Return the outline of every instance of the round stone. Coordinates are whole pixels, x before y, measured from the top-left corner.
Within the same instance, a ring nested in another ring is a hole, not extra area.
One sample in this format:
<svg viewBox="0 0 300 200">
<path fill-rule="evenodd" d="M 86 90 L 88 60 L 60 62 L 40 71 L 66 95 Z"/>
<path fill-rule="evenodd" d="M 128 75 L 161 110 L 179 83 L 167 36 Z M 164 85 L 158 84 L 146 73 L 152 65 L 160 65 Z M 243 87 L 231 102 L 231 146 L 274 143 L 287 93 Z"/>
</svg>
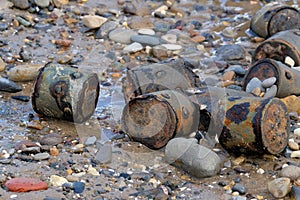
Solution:
<svg viewBox="0 0 300 200">
<path fill-rule="evenodd" d="M 273 85 L 269 88 L 268 88 L 264 96 L 264 98 L 272 98 L 276 96 L 277 92 L 277 85 Z"/>
<path fill-rule="evenodd" d="M 14 192 L 24 192 L 40 190 L 44 190 L 48 188 L 48 187 L 47 183 L 37 179 L 31 178 L 14 178 L 9 180 L 5 183 L 5 187 L 7 187 L 9 191 Z"/>
<path fill-rule="evenodd" d="M 291 186 L 290 179 L 288 178 L 278 178 L 273 180 L 268 183 L 268 189 L 271 194 L 276 198 L 282 198 L 286 196 L 290 191 L 291 190 Z"/>
<path fill-rule="evenodd" d="M 264 88 L 268 88 L 272 86 L 276 83 L 277 80 L 276 77 L 271 77 L 269 78 L 268 78 L 263 81 L 262 80 L 262 85 Z"/>
</svg>

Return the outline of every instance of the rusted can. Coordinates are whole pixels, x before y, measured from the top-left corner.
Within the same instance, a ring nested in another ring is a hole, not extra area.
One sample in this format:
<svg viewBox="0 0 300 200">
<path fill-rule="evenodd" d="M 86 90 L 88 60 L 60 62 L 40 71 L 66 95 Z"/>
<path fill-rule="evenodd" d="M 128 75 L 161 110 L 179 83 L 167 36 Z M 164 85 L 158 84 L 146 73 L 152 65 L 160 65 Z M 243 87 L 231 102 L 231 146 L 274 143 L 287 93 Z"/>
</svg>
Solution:
<svg viewBox="0 0 300 200">
<path fill-rule="evenodd" d="M 125 79 L 123 79 L 123 91 L 124 97 L 126 102 L 140 95 L 163 90 L 174 90 L 182 92 L 183 91 L 190 88 L 199 87 L 201 84 L 198 76 L 192 71 L 190 67 L 186 66 L 182 60 L 176 60 L 176 61 L 160 64 L 162 63 L 157 63 L 143 66 L 132 69 L 127 71 L 127 75 Z"/>
<path fill-rule="evenodd" d="M 32 96 L 32 104 L 33 108 L 37 113 L 47 117 L 56 118 L 79 123 L 84 121 L 91 117 L 95 110 L 99 94 L 99 83 L 97 74 L 93 73 L 85 73 L 69 66 L 51 63 L 47 63 L 44 67 L 40 69 L 39 73 L 35 81 L 34 90 Z"/>
<path fill-rule="evenodd" d="M 282 62 L 291 65 L 291 63 L 286 61 L 291 59 L 294 64 L 294 66 L 300 66 L 300 30 L 298 29 L 294 29 L 292 30 L 288 30 L 279 32 L 274 35 L 263 42 L 261 44 L 257 46 L 253 55 L 253 62 L 260 60 L 264 58 L 271 58 Z"/>
<path fill-rule="evenodd" d="M 212 138 L 217 137 L 220 143 L 227 151 L 239 154 L 262 154 L 267 153 L 274 154 L 278 154 L 283 151 L 287 144 L 289 132 L 289 119 L 286 106 L 279 98 L 265 99 L 248 96 L 243 92 L 237 92 L 230 90 L 222 90 L 214 88 L 208 88 L 195 95 L 201 109 L 200 112 L 200 121 L 199 129 L 207 131 L 208 136 Z M 218 98 L 223 96 L 223 98 Z"/>
<path fill-rule="evenodd" d="M 132 139 L 139 142 L 152 149 L 158 149 L 166 145 L 168 141 L 174 137 L 188 137 L 189 134 L 198 130 L 199 116 L 199 109 L 197 105 L 192 102 L 182 93 L 170 90 L 164 90 L 139 96 L 129 101 L 123 110 L 122 117 L 122 126 L 124 130 L 129 136 Z"/>
<path fill-rule="evenodd" d="M 277 90 L 276 97 L 281 97 L 279 98 L 285 97 L 291 95 L 300 95 L 300 71 L 290 67 L 278 61 L 272 59 L 266 58 L 258 61 L 251 65 L 244 78 L 243 83 L 243 89 L 246 90 L 246 87 L 250 80 L 255 77 L 262 81 L 271 77 L 275 77 L 276 79 L 275 85 L 277 85 Z"/>
<path fill-rule="evenodd" d="M 264 38 L 267 38 L 273 35 L 278 32 L 286 30 L 294 29 L 298 29 L 300 26 L 300 12 L 295 8 L 288 5 L 277 3 L 279 2 L 271 2 L 273 3 L 268 3 L 255 13 L 251 20 L 250 27 L 250 29 L 258 35 Z"/>
</svg>

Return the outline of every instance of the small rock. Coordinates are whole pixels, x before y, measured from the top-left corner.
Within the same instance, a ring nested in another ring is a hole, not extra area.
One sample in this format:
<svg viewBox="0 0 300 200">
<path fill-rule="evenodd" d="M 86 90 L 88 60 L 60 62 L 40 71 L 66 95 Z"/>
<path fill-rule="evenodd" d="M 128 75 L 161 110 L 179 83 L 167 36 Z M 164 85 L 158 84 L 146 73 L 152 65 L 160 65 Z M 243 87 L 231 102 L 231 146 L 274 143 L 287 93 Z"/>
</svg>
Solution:
<svg viewBox="0 0 300 200">
<path fill-rule="evenodd" d="M 162 44 L 161 46 L 165 47 L 167 50 L 176 51 L 177 50 L 181 50 L 182 48 L 182 46 L 177 44 Z"/>
<path fill-rule="evenodd" d="M 59 150 L 55 147 L 51 148 L 50 147 L 50 152 L 49 152 L 51 156 L 58 156 L 59 154 Z"/>
<path fill-rule="evenodd" d="M 258 78 L 254 77 L 255 78 L 252 78 L 249 82 L 246 87 L 246 92 L 250 93 L 252 91 L 256 88 L 258 87 L 262 90 L 260 91 L 264 91 L 264 88 L 262 87 L 262 83 Z"/>
<path fill-rule="evenodd" d="M 222 32 L 222 34 L 224 37 L 233 38 L 237 36 L 237 33 L 235 29 L 231 27 L 226 27 Z"/>
<path fill-rule="evenodd" d="M 260 96 L 261 94 L 261 89 L 258 87 L 257 87 L 250 92 L 256 96 Z"/>
<path fill-rule="evenodd" d="M 173 34 L 166 34 L 160 37 L 167 42 L 172 44 L 176 44 L 177 40 L 177 35 Z"/>
<path fill-rule="evenodd" d="M 17 81 L 30 81 L 35 80 L 35 79 L 37 76 L 40 68 L 44 66 L 40 64 L 26 64 L 24 65 L 19 65 L 11 69 L 7 72 L 7 74 L 10 80 Z"/>
<path fill-rule="evenodd" d="M 143 47 L 140 43 L 136 42 L 133 43 L 125 47 L 123 50 L 124 53 L 134 53 L 142 50 L 143 48 Z"/>
<path fill-rule="evenodd" d="M 43 125 L 41 124 L 39 120 L 33 120 L 29 122 L 28 121 L 27 127 L 30 128 L 37 129 L 38 130 L 42 130 L 43 129 Z"/>
<path fill-rule="evenodd" d="M 155 31 L 152 29 L 142 28 L 144 29 L 139 29 L 138 32 L 139 34 L 144 35 L 155 35 Z"/>
<path fill-rule="evenodd" d="M 48 187 L 47 183 L 43 181 L 37 179 L 31 178 L 14 178 L 9 180 L 5 183 L 5 187 L 7 187 L 9 191 L 14 192 L 24 192 L 40 190 L 46 190 Z"/>
<path fill-rule="evenodd" d="M 159 59 L 163 59 L 168 57 L 169 56 L 168 49 L 165 47 L 161 45 L 156 45 L 158 46 L 154 46 L 152 49 L 152 52 L 153 56 Z"/>
<path fill-rule="evenodd" d="M 110 21 L 108 21 L 103 24 L 102 24 L 100 28 L 96 31 L 95 36 L 96 39 L 107 39 L 109 32 L 115 30 L 117 28 L 118 24 L 116 22 Z"/>
<path fill-rule="evenodd" d="M 85 184 L 82 182 L 74 182 L 73 185 L 74 192 L 79 194 L 83 192 L 85 188 Z"/>
<path fill-rule="evenodd" d="M 18 85 L 14 82 L 8 79 L 4 78 L 1 78 L 0 76 L 0 91 L 10 92 L 13 93 L 17 92 L 22 91 L 22 87 Z"/>
<path fill-rule="evenodd" d="M 21 150 L 22 151 L 27 148 L 34 147 L 38 147 L 39 149 L 39 145 L 34 142 L 26 140 L 18 142 L 15 144 L 15 150 L 17 151 Z"/>
<path fill-rule="evenodd" d="M 160 44 L 160 42 L 159 38 L 153 36 L 143 35 L 134 35 L 130 37 L 131 41 L 140 43 L 141 44 L 144 46 L 155 46 Z"/>
<path fill-rule="evenodd" d="M 70 182 L 74 182 L 79 181 L 80 178 L 77 176 L 73 175 L 69 175 L 65 178 Z"/>
<path fill-rule="evenodd" d="M 265 170 L 261 168 L 259 168 L 256 172 L 259 174 L 264 174 L 265 172 Z"/>
<path fill-rule="evenodd" d="M 83 16 L 82 21 L 85 26 L 91 29 L 99 28 L 99 27 L 107 21 L 107 18 L 101 17 L 102 16 L 92 15 L 85 15 L 87 16 Z"/>
<path fill-rule="evenodd" d="M 262 80 L 262 85 L 264 88 L 268 88 L 272 86 L 276 83 L 277 80 L 276 77 L 271 77 L 269 78 L 268 78 L 263 81 Z"/>
<path fill-rule="evenodd" d="M 67 5 L 69 2 L 69 0 L 52 0 L 53 3 L 55 7 L 59 8 L 63 5 Z"/>
<path fill-rule="evenodd" d="M 45 160 L 50 158 L 50 154 L 48 153 L 39 153 L 37 154 L 36 154 L 33 156 L 34 160 L 39 160 L 37 161 L 41 160 Z"/>
<path fill-rule="evenodd" d="M 219 171 L 221 167 L 221 161 L 218 155 L 214 152 L 207 148 L 203 146 L 198 144 L 196 139 L 192 138 L 191 139 L 179 138 L 175 138 L 170 140 L 167 145 L 165 151 L 165 159 L 168 163 L 177 165 L 192 175 L 199 178 L 204 177 L 208 177 L 216 175 Z"/>
<path fill-rule="evenodd" d="M 232 187 L 232 191 L 236 191 L 240 193 L 238 194 L 245 194 L 246 193 L 246 189 L 244 185 L 237 183 Z"/>
<path fill-rule="evenodd" d="M 293 199 L 297 200 L 300 199 L 300 187 L 298 186 L 294 186 L 296 185 L 292 186 L 290 194 L 290 198 Z"/>
<path fill-rule="evenodd" d="M 206 38 L 204 36 L 198 35 L 193 37 L 192 36 L 191 40 L 196 43 L 200 43 L 206 40 Z"/>
<path fill-rule="evenodd" d="M 291 153 L 290 157 L 293 158 L 300 158 L 300 150 L 296 151 L 291 152 Z"/>
<path fill-rule="evenodd" d="M 273 180 L 268 183 L 268 189 L 271 194 L 276 198 L 282 198 L 286 196 L 290 191 L 291 190 L 291 186 L 290 179 L 288 178 L 278 178 Z"/>
<path fill-rule="evenodd" d="M 6 69 L 6 64 L 0 56 L 0 72 Z"/>
<path fill-rule="evenodd" d="M 149 28 L 153 28 L 154 26 L 152 21 L 150 17 L 133 16 L 129 18 L 128 22 L 128 26 L 132 29 L 137 30 L 135 29 Z"/>
<path fill-rule="evenodd" d="M 290 179 L 291 180 L 296 180 L 299 176 L 300 178 L 300 167 L 294 166 L 295 165 L 290 165 L 286 167 L 285 167 L 281 170 L 279 175 L 281 176 L 279 177 L 286 177 Z"/>
<path fill-rule="evenodd" d="M 27 0 L 13 0 L 12 2 L 15 7 L 21 9 L 23 9 L 24 10 L 29 8 L 30 6 L 29 1 Z"/>
<path fill-rule="evenodd" d="M 229 81 L 233 80 L 234 76 L 235 76 L 235 72 L 233 71 L 228 71 L 224 73 L 222 77 L 222 80 L 225 81 Z"/>
<path fill-rule="evenodd" d="M 25 102 L 29 102 L 30 101 L 30 97 L 29 96 L 21 95 L 15 95 L 11 96 L 11 98 L 17 100 Z"/>
<path fill-rule="evenodd" d="M 230 71 L 234 71 L 235 73 L 236 74 L 242 76 L 244 76 L 246 74 L 246 70 L 240 65 L 230 65 L 225 71 L 225 72 Z"/>
<path fill-rule="evenodd" d="M 300 137 L 300 128 L 297 128 L 294 130 L 294 134 L 299 137 Z"/>
<path fill-rule="evenodd" d="M 295 66 L 295 62 L 290 56 L 286 56 L 285 59 L 284 63 L 290 66 L 290 67 L 294 67 Z"/>
<path fill-rule="evenodd" d="M 59 187 L 63 185 L 63 184 L 68 182 L 68 180 L 66 178 L 55 175 L 51 175 L 50 178 L 50 184 L 54 186 L 55 187 Z"/>
<path fill-rule="evenodd" d="M 87 173 L 95 176 L 99 176 L 99 173 L 97 169 L 90 166 L 87 171 Z"/>
<path fill-rule="evenodd" d="M 39 140 L 40 144 L 44 145 L 48 145 L 53 146 L 60 144 L 63 142 L 62 136 L 56 133 L 52 133 L 48 134 L 44 136 Z"/>
<path fill-rule="evenodd" d="M 264 98 L 272 98 L 276 96 L 277 92 L 277 85 L 274 85 L 269 88 L 267 90 L 264 96 Z"/>
<path fill-rule="evenodd" d="M 112 158 L 112 149 L 111 144 L 104 144 L 104 145 L 100 147 L 96 155 L 96 158 L 95 159 L 99 161 L 101 163 L 110 163 Z"/>
<path fill-rule="evenodd" d="M 87 146 L 95 144 L 96 140 L 97 142 L 97 137 L 95 136 L 90 136 L 92 137 L 88 137 L 85 142 L 85 144 L 84 142 L 85 146 Z"/>
<path fill-rule="evenodd" d="M 50 0 L 35 0 L 36 5 L 42 8 L 45 8 L 49 6 L 50 4 Z"/>
<path fill-rule="evenodd" d="M 245 58 L 246 50 L 241 46 L 237 44 L 231 44 L 227 45 L 224 45 L 220 47 L 216 50 L 216 55 L 219 61 L 220 60 L 228 61 L 233 60 L 240 60 Z"/>
<path fill-rule="evenodd" d="M 299 146 L 298 143 L 297 143 L 293 141 L 289 141 L 288 144 L 288 145 L 291 150 L 298 151 L 299 150 Z"/>
<path fill-rule="evenodd" d="M 121 29 L 119 28 L 114 30 L 109 33 L 109 39 L 111 39 L 113 41 L 118 42 L 124 44 L 130 44 L 131 42 L 131 38 L 133 35 L 137 35 L 138 33 L 133 30 L 129 29 Z"/>
<path fill-rule="evenodd" d="M 240 156 L 238 157 L 233 160 L 232 161 L 233 166 L 234 165 L 238 165 L 242 164 L 245 160 L 245 157 L 244 156 Z"/>
</svg>

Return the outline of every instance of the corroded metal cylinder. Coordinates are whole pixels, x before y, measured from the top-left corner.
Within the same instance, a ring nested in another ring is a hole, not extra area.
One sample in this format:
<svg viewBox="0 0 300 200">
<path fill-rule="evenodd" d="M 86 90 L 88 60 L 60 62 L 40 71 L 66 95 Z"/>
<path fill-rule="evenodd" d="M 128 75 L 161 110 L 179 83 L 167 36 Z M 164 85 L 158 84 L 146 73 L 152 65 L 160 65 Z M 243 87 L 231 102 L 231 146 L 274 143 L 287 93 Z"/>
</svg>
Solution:
<svg viewBox="0 0 300 200">
<path fill-rule="evenodd" d="M 250 29 L 256 33 L 258 35 L 264 38 L 268 38 L 276 33 L 281 31 L 300 28 L 300 12 L 295 8 L 287 5 L 276 3 L 278 2 L 273 2 L 268 4 L 267 4 L 255 13 L 251 20 Z"/>
<path fill-rule="evenodd" d="M 201 93 L 195 94 L 200 108 L 200 121 L 199 129 L 202 130 L 207 131 L 209 137 L 218 137 L 219 143 L 227 150 L 239 154 L 261 154 L 265 153 L 278 154 L 283 151 L 287 144 L 289 132 L 289 119 L 286 105 L 280 100 L 276 98 L 270 99 L 265 99 L 244 95 L 246 92 L 238 92 L 238 93 L 228 90 L 222 92 L 220 89 L 208 88 Z M 224 98 L 219 99 L 222 95 Z"/>
<path fill-rule="evenodd" d="M 255 77 L 261 80 L 262 81 L 268 78 L 272 77 L 276 77 L 277 92 L 276 97 L 281 97 L 279 98 L 285 97 L 291 95 L 300 95 L 300 71 L 290 67 L 278 61 L 271 59 L 266 58 L 258 61 L 253 64 L 249 69 L 244 78 L 243 83 L 243 89 L 246 90 L 246 87 L 250 80 Z"/>
<path fill-rule="evenodd" d="M 199 78 L 189 67 L 185 65 L 183 61 L 179 60 L 168 63 L 159 64 L 159 63 L 147 65 L 135 68 L 127 71 L 127 75 L 125 79 L 123 79 L 123 91 L 124 97 L 126 102 L 140 95 L 163 90 L 174 90 L 182 92 L 190 88 L 198 87 L 201 85 Z"/>
<path fill-rule="evenodd" d="M 253 57 L 253 61 L 262 60 L 260 59 L 266 58 L 270 58 L 286 63 L 286 59 L 288 58 L 292 59 L 295 64 L 295 66 L 300 66 L 300 30 L 298 29 L 294 29 L 292 30 L 288 30 L 279 32 L 274 35 L 257 46 L 254 53 Z"/>
<path fill-rule="evenodd" d="M 97 74 L 93 73 L 84 73 L 75 68 L 69 66 L 51 63 L 47 63 L 44 67 L 40 69 L 39 73 L 35 81 L 34 90 L 32 96 L 32 105 L 35 112 L 44 116 L 77 122 L 79 123 L 84 121 L 91 117 L 95 110 L 99 94 L 99 83 Z"/>
<path fill-rule="evenodd" d="M 170 90 L 164 90 L 157 92 L 151 93 L 139 96 L 129 101 L 125 107 L 122 114 L 122 126 L 124 130 L 129 136 L 132 139 L 139 142 L 152 149 L 158 149 L 166 145 L 168 141 L 174 137 L 186 137 L 193 132 L 198 130 L 199 116 L 199 110 L 198 106 L 190 101 L 184 94 Z"/>
</svg>

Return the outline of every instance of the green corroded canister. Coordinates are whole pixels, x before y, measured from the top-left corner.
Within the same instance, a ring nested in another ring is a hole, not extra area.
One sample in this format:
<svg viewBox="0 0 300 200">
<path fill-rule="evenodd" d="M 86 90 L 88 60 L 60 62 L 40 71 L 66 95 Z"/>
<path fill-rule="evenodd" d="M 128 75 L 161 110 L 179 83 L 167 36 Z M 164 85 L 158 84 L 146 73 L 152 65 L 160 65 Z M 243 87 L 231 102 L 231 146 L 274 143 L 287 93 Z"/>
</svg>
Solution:
<svg viewBox="0 0 300 200">
<path fill-rule="evenodd" d="M 264 38 L 267 38 L 273 35 L 278 32 L 286 30 L 295 29 L 299 28 L 300 26 L 300 13 L 296 8 L 283 4 L 281 4 L 277 2 L 271 2 L 273 3 L 268 3 L 255 13 L 251 20 L 250 29 L 260 36 Z"/>
<path fill-rule="evenodd" d="M 92 116 L 95 110 L 97 104 L 99 93 L 99 83 L 97 73 L 86 73 L 79 71 L 79 69 L 68 66 L 55 63 L 49 63 L 40 69 L 39 73 L 35 81 L 34 90 L 32 96 L 32 105 L 35 112 L 44 116 L 54 118 L 61 119 L 78 123 L 84 122 Z"/>
</svg>

